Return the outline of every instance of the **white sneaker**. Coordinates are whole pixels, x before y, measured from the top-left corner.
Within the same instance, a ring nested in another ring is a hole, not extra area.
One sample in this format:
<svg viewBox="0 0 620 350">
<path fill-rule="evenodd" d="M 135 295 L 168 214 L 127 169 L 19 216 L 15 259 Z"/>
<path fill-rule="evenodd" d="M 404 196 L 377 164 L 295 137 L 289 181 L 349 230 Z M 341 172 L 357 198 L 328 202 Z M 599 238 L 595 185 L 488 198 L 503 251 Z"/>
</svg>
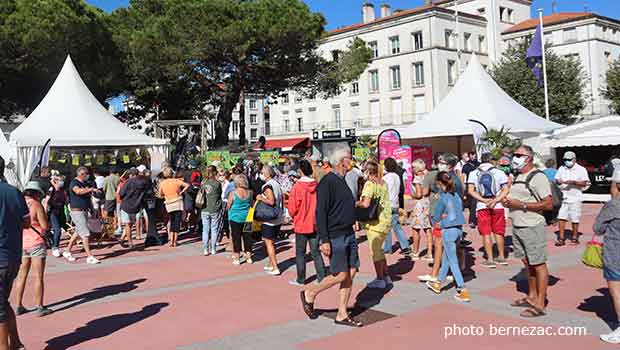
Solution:
<svg viewBox="0 0 620 350">
<path fill-rule="evenodd" d="M 385 280 L 381 279 L 376 279 L 367 284 L 368 289 L 369 288 L 384 289 L 387 287 L 387 284 Z"/>
<path fill-rule="evenodd" d="M 86 263 L 89 264 L 99 264 L 100 262 L 100 260 L 99 260 L 93 256 L 89 256 L 86 260 Z"/>
<path fill-rule="evenodd" d="M 608 334 L 604 334 L 600 335 L 600 339 L 605 342 L 613 344 L 620 344 L 620 327 L 617 328 L 617 329 L 612 332 Z"/>
<path fill-rule="evenodd" d="M 62 256 L 68 260 L 69 262 L 73 262 L 76 261 L 76 258 L 72 256 L 72 254 L 70 252 L 66 251 L 62 253 Z"/>
<path fill-rule="evenodd" d="M 448 275 L 447 277 L 446 275 L 446 281 L 451 282 L 455 281 L 454 280 L 454 277 L 452 275 Z"/>
<path fill-rule="evenodd" d="M 264 270 L 267 271 L 271 271 L 274 269 L 272 268 L 274 267 L 268 265 L 264 266 Z"/>
<path fill-rule="evenodd" d="M 418 276 L 418 280 L 421 282 L 436 281 L 437 279 L 437 278 L 432 276 L 428 274 L 424 274 L 426 275 L 420 275 Z"/>
<path fill-rule="evenodd" d="M 391 285 L 393 285 L 393 282 L 390 276 L 388 275 L 387 274 L 384 278 L 384 280 L 388 286 Z"/>
<path fill-rule="evenodd" d="M 211 253 L 211 255 L 216 255 L 217 253 L 217 251 L 216 250 L 212 250 Z"/>
<path fill-rule="evenodd" d="M 203 251 L 203 255 L 205 256 L 209 256 L 211 254 L 209 250 L 208 249 L 204 249 Z"/>
<path fill-rule="evenodd" d="M 278 270 L 280 269 L 273 269 L 266 272 L 266 273 L 273 276 L 278 276 L 282 273 Z"/>
<path fill-rule="evenodd" d="M 52 255 L 57 258 L 61 256 L 61 253 L 59 248 L 52 248 Z"/>
</svg>

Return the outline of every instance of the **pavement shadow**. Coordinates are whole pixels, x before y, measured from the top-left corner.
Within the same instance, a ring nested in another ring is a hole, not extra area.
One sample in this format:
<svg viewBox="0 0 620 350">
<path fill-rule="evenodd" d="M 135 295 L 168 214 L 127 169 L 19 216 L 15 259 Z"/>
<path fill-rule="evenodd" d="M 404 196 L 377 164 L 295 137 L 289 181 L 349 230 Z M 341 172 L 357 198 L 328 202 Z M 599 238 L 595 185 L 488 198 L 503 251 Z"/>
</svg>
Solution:
<svg viewBox="0 0 620 350">
<path fill-rule="evenodd" d="M 609 288 L 600 288 L 596 290 L 602 295 L 590 296 L 592 297 L 585 298 L 577 308 L 582 311 L 590 312 L 594 313 L 610 327 L 610 329 L 614 329 L 616 317 L 614 309 L 609 292 Z M 620 315 L 616 316 L 620 317 Z"/>
<path fill-rule="evenodd" d="M 412 261 L 410 257 L 403 257 L 398 260 L 395 264 L 388 266 L 388 273 L 394 281 L 398 281 L 403 280 L 401 276 L 406 274 L 412 271 L 415 265 L 414 261 Z"/>
<path fill-rule="evenodd" d="M 367 325 L 394 317 L 394 315 L 385 313 L 377 310 L 372 310 L 372 308 L 380 303 L 384 296 L 392 290 L 393 286 L 391 284 L 387 289 L 370 288 L 366 287 L 357 294 L 355 305 L 351 308 L 349 308 L 349 314 L 360 321 L 365 325 Z M 335 320 L 338 310 L 336 309 L 315 309 L 316 315 Z"/>
<path fill-rule="evenodd" d="M 574 237 L 574 235 L 572 229 L 567 228 L 566 230 L 565 228 L 565 239 L 568 240 L 573 239 Z M 556 235 L 556 240 L 559 239 L 559 230 L 558 230 L 554 232 L 555 237 Z M 576 238 L 579 239 L 579 236 L 583 236 L 584 235 L 583 232 L 578 232 Z M 567 227 L 571 225 L 567 223 Z"/>
<path fill-rule="evenodd" d="M 509 279 L 510 281 L 515 282 L 515 286 L 517 291 L 524 294 L 528 295 L 528 283 L 524 267 L 519 272 Z M 548 286 L 551 287 L 558 283 L 561 279 L 554 276 L 550 274 L 549 277 L 549 281 Z M 546 300 L 544 304 L 548 304 L 548 300 Z"/>
<path fill-rule="evenodd" d="M 85 342 L 109 336 L 122 329 L 142 321 L 157 314 L 164 308 L 170 305 L 168 303 L 156 303 L 145 306 L 140 310 L 135 312 L 108 316 L 100 318 L 90 321 L 85 325 L 74 330 L 73 332 L 53 338 L 47 341 L 47 345 L 45 349 L 50 350 L 62 350 L 69 349 Z"/>
<path fill-rule="evenodd" d="M 47 306 L 52 308 L 55 306 L 66 304 L 66 305 L 54 310 L 54 312 L 59 312 L 90 302 L 112 296 L 130 292 L 138 288 L 138 284 L 145 282 L 147 278 L 138 279 L 119 284 L 98 287 L 88 292 L 63 300 L 47 305 Z"/>
</svg>

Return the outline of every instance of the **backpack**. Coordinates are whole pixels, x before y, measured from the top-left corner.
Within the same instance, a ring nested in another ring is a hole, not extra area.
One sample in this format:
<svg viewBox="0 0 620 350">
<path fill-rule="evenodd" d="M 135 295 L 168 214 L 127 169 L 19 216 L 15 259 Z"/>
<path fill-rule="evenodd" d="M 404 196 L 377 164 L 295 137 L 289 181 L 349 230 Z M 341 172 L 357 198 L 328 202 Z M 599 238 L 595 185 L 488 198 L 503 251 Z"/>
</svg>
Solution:
<svg viewBox="0 0 620 350">
<path fill-rule="evenodd" d="M 528 175 L 525 181 L 517 181 L 512 185 L 519 183 L 524 184 L 527 189 L 535 199 L 539 201 L 542 199 L 533 190 L 530 186 L 530 182 L 532 181 L 533 177 L 540 173 L 546 178 L 549 183 L 551 192 L 553 207 L 550 211 L 543 211 L 542 214 L 545 218 L 547 225 L 552 225 L 557 221 L 557 217 L 561 206 L 563 201 L 563 194 L 561 190 L 557 184 L 553 181 L 549 180 L 543 172 L 539 170 L 535 170 Z"/>
<path fill-rule="evenodd" d="M 478 169 L 479 173 L 477 185 L 477 190 L 480 195 L 484 198 L 495 198 L 497 194 L 498 190 L 495 178 L 492 173 L 492 170 L 496 168 L 492 167 L 486 170 Z"/>
</svg>

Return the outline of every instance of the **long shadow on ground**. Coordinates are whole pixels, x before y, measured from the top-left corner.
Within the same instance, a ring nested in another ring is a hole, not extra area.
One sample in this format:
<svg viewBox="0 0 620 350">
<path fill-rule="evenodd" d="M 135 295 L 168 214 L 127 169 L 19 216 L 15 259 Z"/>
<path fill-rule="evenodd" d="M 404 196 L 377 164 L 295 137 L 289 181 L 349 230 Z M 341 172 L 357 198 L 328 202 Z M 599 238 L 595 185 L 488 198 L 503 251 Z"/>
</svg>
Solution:
<svg viewBox="0 0 620 350">
<path fill-rule="evenodd" d="M 58 309 L 54 309 L 54 312 L 63 311 L 80 305 L 86 303 L 112 296 L 132 291 L 138 288 L 138 284 L 145 282 L 148 279 L 142 278 L 118 284 L 98 287 L 88 292 L 63 300 L 47 305 L 50 307 L 66 304 Z"/>
<path fill-rule="evenodd" d="M 155 303 L 144 307 L 138 311 L 129 313 L 113 315 L 104 317 L 90 321 L 84 326 L 77 328 L 73 332 L 47 340 L 47 345 L 45 349 L 50 350 L 63 350 L 68 349 L 88 341 L 105 337 L 111 335 L 120 330 L 127 327 L 142 321 L 158 313 L 164 308 L 170 305 L 168 303 Z"/>
<path fill-rule="evenodd" d="M 592 312 L 596 314 L 596 316 L 608 324 L 611 329 L 614 329 L 616 317 L 613 305 L 612 304 L 611 299 L 608 288 L 600 288 L 596 290 L 602 295 L 592 296 L 587 298 L 583 300 L 577 309 L 588 312 Z"/>
</svg>

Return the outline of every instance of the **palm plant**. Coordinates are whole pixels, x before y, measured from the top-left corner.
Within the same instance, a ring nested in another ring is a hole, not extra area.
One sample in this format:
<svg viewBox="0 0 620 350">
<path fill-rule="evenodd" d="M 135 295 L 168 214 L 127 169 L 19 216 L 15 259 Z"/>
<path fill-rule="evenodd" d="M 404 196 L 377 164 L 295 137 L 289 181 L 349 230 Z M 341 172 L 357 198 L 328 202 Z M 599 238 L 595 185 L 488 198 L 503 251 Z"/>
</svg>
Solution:
<svg viewBox="0 0 620 350">
<path fill-rule="evenodd" d="M 503 127 L 499 129 L 490 129 L 484 133 L 480 139 L 480 144 L 477 145 L 478 149 L 489 149 L 495 159 L 499 159 L 503 155 L 505 150 L 513 151 L 521 145 L 521 140 L 510 136 L 510 129 L 508 129 Z"/>
</svg>

